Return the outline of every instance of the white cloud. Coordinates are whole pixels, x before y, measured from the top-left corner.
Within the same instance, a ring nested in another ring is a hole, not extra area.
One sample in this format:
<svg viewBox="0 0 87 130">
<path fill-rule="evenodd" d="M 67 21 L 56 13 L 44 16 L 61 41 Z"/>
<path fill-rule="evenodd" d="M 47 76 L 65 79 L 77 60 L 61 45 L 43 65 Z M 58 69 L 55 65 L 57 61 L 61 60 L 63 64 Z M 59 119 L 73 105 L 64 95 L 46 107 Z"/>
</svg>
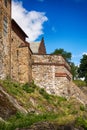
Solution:
<svg viewBox="0 0 87 130">
<path fill-rule="evenodd" d="M 40 35 L 44 33 L 43 30 L 43 23 L 47 21 L 48 19 L 45 15 L 45 13 L 44 12 L 30 11 L 29 12 L 23 7 L 22 2 L 18 2 L 17 0 L 15 1 L 13 0 L 12 3 L 12 17 L 19 25 L 29 37 L 29 41 L 33 41 L 37 39 Z"/>
<path fill-rule="evenodd" d="M 83 52 L 83 53 L 76 55 L 72 55 L 72 58 L 82 58 L 83 55 L 87 55 L 87 52 Z"/>
<path fill-rule="evenodd" d="M 72 55 L 72 58 L 81 58 L 82 54 L 77 54 L 79 55 Z"/>
<path fill-rule="evenodd" d="M 83 55 L 87 55 L 87 52 L 83 52 L 82 56 Z"/>
</svg>

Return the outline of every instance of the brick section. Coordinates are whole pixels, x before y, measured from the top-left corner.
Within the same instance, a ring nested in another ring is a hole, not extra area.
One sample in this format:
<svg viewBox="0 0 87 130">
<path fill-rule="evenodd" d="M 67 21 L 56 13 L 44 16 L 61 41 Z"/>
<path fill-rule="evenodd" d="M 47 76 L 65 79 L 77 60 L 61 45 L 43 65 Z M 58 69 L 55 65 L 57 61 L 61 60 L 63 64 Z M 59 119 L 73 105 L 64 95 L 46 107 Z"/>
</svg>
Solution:
<svg viewBox="0 0 87 130">
<path fill-rule="evenodd" d="M 55 77 L 66 77 L 70 82 L 71 80 L 71 79 L 69 75 L 65 73 L 55 73 Z"/>
</svg>

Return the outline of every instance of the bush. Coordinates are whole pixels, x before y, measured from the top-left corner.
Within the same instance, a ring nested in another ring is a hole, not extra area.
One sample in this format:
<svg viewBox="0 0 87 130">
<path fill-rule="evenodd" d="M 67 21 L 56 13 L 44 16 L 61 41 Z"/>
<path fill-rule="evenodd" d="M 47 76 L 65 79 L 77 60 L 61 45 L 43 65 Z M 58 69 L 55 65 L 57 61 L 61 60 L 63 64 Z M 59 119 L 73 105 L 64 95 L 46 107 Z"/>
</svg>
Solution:
<svg viewBox="0 0 87 130">
<path fill-rule="evenodd" d="M 74 110 L 70 113 L 73 114 L 77 114 L 79 112 L 76 110 Z"/>
<path fill-rule="evenodd" d="M 4 122 L 0 122 L 0 130 L 14 130 L 14 125 L 10 124 L 12 123 Z"/>
<path fill-rule="evenodd" d="M 82 105 L 81 104 L 80 109 L 81 111 L 85 111 L 85 107 Z"/>
<path fill-rule="evenodd" d="M 49 99 L 50 97 L 48 93 L 42 88 L 39 90 L 39 92 L 45 99 Z"/>
<path fill-rule="evenodd" d="M 30 87 L 28 83 L 27 83 L 22 86 L 23 90 L 27 92 L 27 93 L 31 93 L 34 92 L 34 88 L 31 87 L 31 85 Z"/>
<path fill-rule="evenodd" d="M 27 83 L 22 86 L 23 90 L 24 90 L 28 93 L 31 93 L 35 91 L 35 87 L 36 88 L 38 87 L 33 83 L 35 82 L 30 82 L 32 83 Z"/>
<path fill-rule="evenodd" d="M 86 130 L 87 130 L 87 119 L 82 118 L 84 117 L 79 117 L 76 119 L 76 123 L 77 125 L 82 127 Z"/>
</svg>

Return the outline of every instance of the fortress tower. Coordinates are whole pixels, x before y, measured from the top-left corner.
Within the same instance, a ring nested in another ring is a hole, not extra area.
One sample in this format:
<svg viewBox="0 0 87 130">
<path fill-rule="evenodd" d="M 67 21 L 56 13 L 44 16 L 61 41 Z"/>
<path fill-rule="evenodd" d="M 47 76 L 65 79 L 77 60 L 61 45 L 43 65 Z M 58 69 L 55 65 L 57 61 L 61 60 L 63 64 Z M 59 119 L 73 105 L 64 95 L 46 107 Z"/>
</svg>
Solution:
<svg viewBox="0 0 87 130">
<path fill-rule="evenodd" d="M 10 67 L 11 63 L 10 62 L 11 56 L 10 52 L 11 54 L 11 0 L 0 0 L 0 79 L 3 79 L 7 77 L 8 76 L 10 76 Z"/>
</svg>

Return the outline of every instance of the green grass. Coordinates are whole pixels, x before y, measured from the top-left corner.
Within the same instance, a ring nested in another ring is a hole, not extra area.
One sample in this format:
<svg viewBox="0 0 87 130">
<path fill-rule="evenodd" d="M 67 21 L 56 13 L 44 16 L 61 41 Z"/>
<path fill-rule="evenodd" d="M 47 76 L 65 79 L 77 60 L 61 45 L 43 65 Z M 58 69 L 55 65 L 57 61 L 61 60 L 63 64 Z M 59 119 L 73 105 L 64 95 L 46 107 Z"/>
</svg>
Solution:
<svg viewBox="0 0 87 130">
<path fill-rule="evenodd" d="M 79 80 L 74 80 L 73 82 L 79 87 L 87 87 L 87 85 L 85 81 Z"/>
<path fill-rule="evenodd" d="M 38 87 L 32 82 L 33 83 L 28 84 L 30 83 L 27 83 L 23 85 L 22 86 L 23 90 L 27 92 L 28 93 L 32 93 L 36 90 L 34 89 Z"/>
<path fill-rule="evenodd" d="M 83 117 L 78 117 L 76 120 L 76 125 L 79 126 L 83 127 L 85 129 L 83 130 L 87 130 L 87 116 L 86 119 Z"/>
<path fill-rule="evenodd" d="M 51 114 L 43 114 L 37 115 L 35 114 L 31 115 L 33 114 L 24 115 L 20 113 L 18 113 L 13 117 L 12 117 L 5 123 L 0 123 L 0 130 L 15 130 L 17 128 L 29 127 L 30 126 L 34 123 L 38 122 L 47 121 L 52 121 L 56 119 L 57 117 L 58 119 L 58 115 L 54 114 L 49 113 Z"/>
<path fill-rule="evenodd" d="M 50 113 L 46 113 L 37 115 L 35 114 L 29 114 L 25 115 L 21 113 L 17 113 L 16 115 L 12 117 L 8 120 L 5 122 L 0 122 L 0 130 L 15 130 L 17 128 L 27 128 L 34 124 L 34 123 L 41 122 L 48 122 L 53 123 L 59 125 L 63 125 L 73 122 L 75 122 L 75 124 L 78 128 L 80 126 L 82 127 L 86 130 L 87 130 L 87 119 L 82 118 L 84 117 L 79 117 L 75 118 L 77 117 L 71 115 L 67 116 L 62 115 L 64 114 Z"/>
<path fill-rule="evenodd" d="M 56 123 L 60 125 L 62 125 L 63 123 L 63 125 L 69 122 L 70 120 L 71 118 L 72 120 L 72 116 L 68 117 L 68 116 L 64 118 L 64 115 L 60 115 L 56 113 L 48 113 L 36 115 L 37 114 L 32 114 L 24 115 L 20 113 L 17 113 L 16 115 L 12 117 L 5 123 L 0 123 L 0 130 L 15 130 L 17 128 L 22 128 L 26 127 L 26 128 L 31 126 L 33 124 L 38 122 L 42 122 L 46 121 L 47 122 Z"/>
<path fill-rule="evenodd" d="M 87 115 L 87 108 L 77 101 L 76 99 L 72 98 L 71 97 L 68 101 L 66 98 L 62 97 L 54 96 L 55 95 L 50 95 L 42 88 L 40 88 L 33 83 L 35 82 L 33 82 L 29 84 L 28 83 L 24 84 L 20 84 L 9 79 L 6 80 L 0 81 L 0 84 L 2 84 L 3 88 L 11 95 L 15 98 L 17 99 L 17 100 L 25 109 L 29 111 L 30 112 L 26 115 L 25 115 L 21 113 L 17 112 L 15 116 L 13 116 L 5 122 L 0 122 L 0 130 L 13 130 L 16 128 L 21 128 L 30 126 L 34 123 L 40 122 L 47 121 L 59 124 L 59 125 L 68 123 L 76 120 L 77 123 L 76 124 L 80 125 L 80 121 L 82 121 L 79 117 L 84 117 L 82 116 Z M 82 124 L 86 129 L 85 122 L 86 124 L 87 122 L 87 116 L 84 120 L 85 123 L 83 124 Z M 38 114 L 38 115 L 36 114 L 37 112 Z"/>
</svg>

